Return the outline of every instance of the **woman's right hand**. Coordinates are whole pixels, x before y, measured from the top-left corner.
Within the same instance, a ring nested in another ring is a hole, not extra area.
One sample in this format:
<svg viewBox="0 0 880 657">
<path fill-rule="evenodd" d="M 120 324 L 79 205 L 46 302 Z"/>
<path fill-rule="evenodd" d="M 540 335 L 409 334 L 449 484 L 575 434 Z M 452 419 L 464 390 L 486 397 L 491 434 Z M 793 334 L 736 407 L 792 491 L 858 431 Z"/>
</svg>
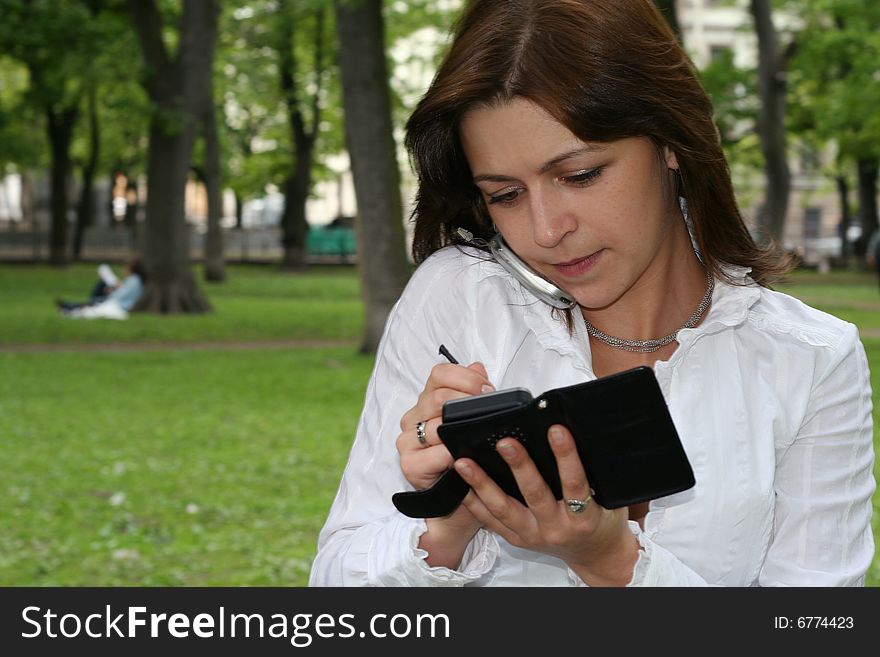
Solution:
<svg viewBox="0 0 880 657">
<path fill-rule="evenodd" d="M 428 488 L 453 465 L 454 459 L 440 439 L 437 430 L 442 421 L 442 406 L 446 401 L 476 395 L 494 390 L 484 366 L 478 362 L 465 367 L 453 364 L 439 364 L 434 367 L 416 404 L 403 415 L 400 425 L 401 430 L 396 443 L 404 476 L 417 489 Z M 419 546 L 428 552 L 427 562 L 432 566 L 446 566 L 454 569 L 458 567 L 465 549 L 481 524 L 463 504 L 447 517 L 427 519 L 427 530 L 421 537 Z M 425 444 L 420 443 L 417 426 L 424 421 Z"/>
</svg>

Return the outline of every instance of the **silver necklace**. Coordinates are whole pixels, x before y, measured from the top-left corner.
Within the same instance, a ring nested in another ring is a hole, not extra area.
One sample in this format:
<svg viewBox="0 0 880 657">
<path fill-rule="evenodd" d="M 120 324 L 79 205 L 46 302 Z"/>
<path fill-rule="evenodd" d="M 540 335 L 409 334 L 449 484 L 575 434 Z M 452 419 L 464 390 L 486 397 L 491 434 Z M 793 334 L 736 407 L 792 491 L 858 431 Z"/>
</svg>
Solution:
<svg viewBox="0 0 880 657">
<path fill-rule="evenodd" d="M 698 306 L 687 322 L 670 334 L 656 339 L 638 340 L 624 339 L 608 335 L 596 328 L 585 318 L 586 329 L 590 335 L 603 343 L 615 348 L 637 353 L 649 353 L 654 352 L 676 340 L 679 332 L 684 329 L 694 327 L 699 323 L 710 304 L 714 287 L 714 278 L 711 273 L 707 271 L 707 288 Z"/>
</svg>

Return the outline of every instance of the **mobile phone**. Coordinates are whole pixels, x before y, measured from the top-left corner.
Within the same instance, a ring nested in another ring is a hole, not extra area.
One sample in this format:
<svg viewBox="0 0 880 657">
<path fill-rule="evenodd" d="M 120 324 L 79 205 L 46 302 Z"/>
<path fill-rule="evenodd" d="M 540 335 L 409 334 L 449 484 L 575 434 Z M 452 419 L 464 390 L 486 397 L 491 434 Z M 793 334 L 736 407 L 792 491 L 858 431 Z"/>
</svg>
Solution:
<svg viewBox="0 0 880 657">
<path fill-rule="evenodd" d="M 499 232 L 488 243 L 490 251 L 497 262 L 537 298 L 555 308 L 562 309 L 572 309 L 578 304 L 570 295 L 537 272 L 518 257 L 515 253 L 506 243 Z"/>
</svg>

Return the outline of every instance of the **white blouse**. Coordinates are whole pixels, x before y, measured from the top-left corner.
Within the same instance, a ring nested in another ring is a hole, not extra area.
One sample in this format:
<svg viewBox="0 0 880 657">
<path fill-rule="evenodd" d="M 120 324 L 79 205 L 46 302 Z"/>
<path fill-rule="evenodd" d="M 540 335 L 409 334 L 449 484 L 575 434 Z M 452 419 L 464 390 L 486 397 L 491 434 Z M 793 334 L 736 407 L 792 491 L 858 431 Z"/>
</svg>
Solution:
<svg viewBox="0 0 880 657">
<path fill-rule="evenodd" d="M 642 531 L 636 522 L 628 523 L 642 546 L 630 586 L 860 586 L 874 554 L 871 518 L 874 487 L 871 391 L 866 357 L 855 326 L 814 309 L 789 296 L 757 286 L 746 277 L 749 270 L 731 267 L 728 272 L 746 286 L 717 281 L 711 307 L 700 326 L 679 332 L 679 346 L 668 361 L 656 361 L 654 370 L 696 477 L 694 489 L 652 501 Z M 388 319 L 350 456 L 336 497 L 320 536 L 310 580 L 312 586 L 584 586 L 583 582 L 558 558 L 511 546 L 495 534 L 482 528 L 471 542 L 458 570 L 429 566 L 417 544 L 426 522 L 401 515 L 390 502 L 393 492 L 412 489 L 401 473 L 395 443 L 402 414 L 414 405 L 434 364 L 447 361 L 437 353 L 441 343 L 463 364 L 482 361 L 495 388 L 526 387 L 533 393 L 594 379 L 589 342 L 582 316 L 576 311 L 573 335 L 549 307 L 531 296 L 501 268 L 478 251 L 447 246 L 420 265 Z"/>
</svg>

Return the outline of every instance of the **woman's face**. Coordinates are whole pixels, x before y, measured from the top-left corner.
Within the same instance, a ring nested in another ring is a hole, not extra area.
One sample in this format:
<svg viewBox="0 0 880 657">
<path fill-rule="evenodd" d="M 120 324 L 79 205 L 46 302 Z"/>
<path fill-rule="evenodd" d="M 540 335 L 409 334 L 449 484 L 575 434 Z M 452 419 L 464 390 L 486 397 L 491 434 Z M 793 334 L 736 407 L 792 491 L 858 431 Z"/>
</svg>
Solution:
<svg viewBox="0 0 880 657">
<path fill-rule="evenodd" d="M 476 184 L 482 194 L 493 221 L 511 248 L 528 264 L 561 287 L 586 308 L 603 308 L 613 303 L 633 286 L 655 278 L 666 278 L 673 261 L 672 239 L 688 239 L 672 193 L 665 192 L 670 168 L 677 167 L 674 154 L 667 152 L 662 162 L 653 143 L 648 138 L 630 138 L 608 143 L 585 143 L 538 106 L 521 98 L 506 104 L 475 109 L 464 116 L 460 131 L 463 147 Z"/>
</svg>

